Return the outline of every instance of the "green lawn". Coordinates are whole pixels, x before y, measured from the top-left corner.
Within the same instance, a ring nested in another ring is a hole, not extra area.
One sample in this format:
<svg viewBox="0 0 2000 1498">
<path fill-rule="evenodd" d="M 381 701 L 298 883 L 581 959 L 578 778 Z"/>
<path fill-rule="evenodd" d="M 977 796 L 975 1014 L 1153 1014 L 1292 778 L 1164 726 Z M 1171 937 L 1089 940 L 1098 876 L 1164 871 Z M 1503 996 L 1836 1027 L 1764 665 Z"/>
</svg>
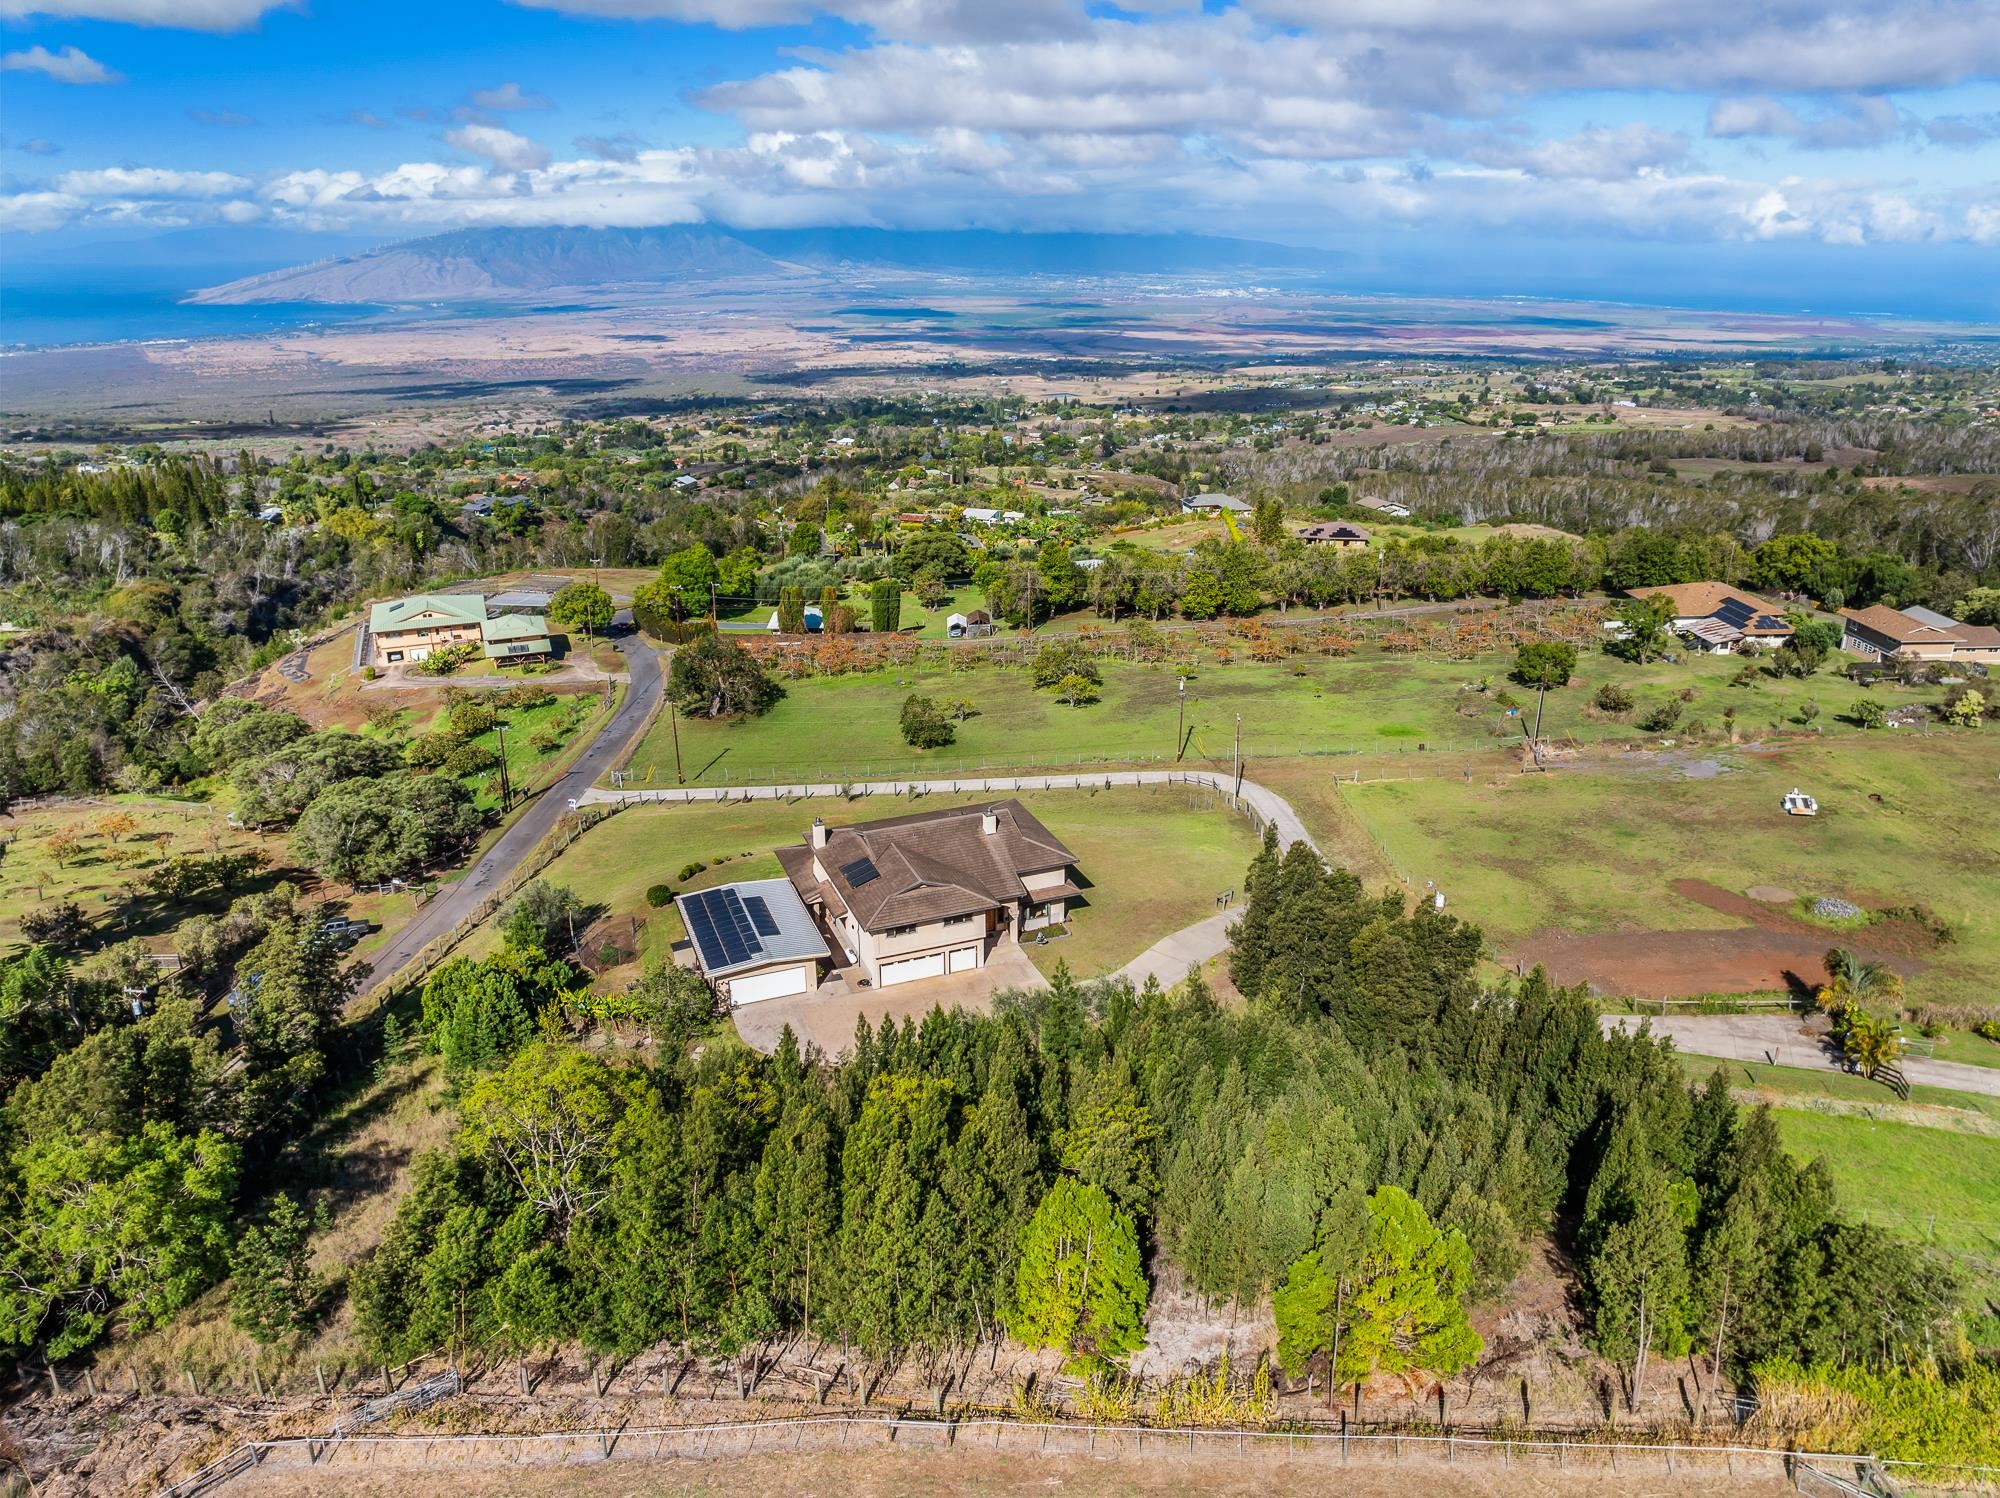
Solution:
<svg viewBox="0 0 2000 1498">
<path fill-rule="evenodd" d="M 2000 1303 L 2000 1138 L 1947 1133 L 1916 1125 L 1782 1109 L 1776 1115 L 1785 1144 L 1800 1158 L 1822 1157 L 1834 1177 L 1847 1215 L 1916 1241 L 1932 1244 L 1949 1257 L 1963 1275 L 1973 1302 Z M 1974 1327 L 1979 1340 L 1991 1342 L 2000 1324 L 1990 1311 Z"/>
<path fill-rule="evenodd" d="M 1687 779 L 1672 763 L 1613 761 L 1546 774 L 1368 783 L 1343 789 L 1348 806 L 1406 876 L 1439 881 L 1457 911 L 1501 942 L 1551 925 L 1581 932 L 1718 928 L 1739 923 L 1670 890 L 1675 879 L 1701 879 L 1739 893 L 1755 885 L 1777 885 L 1803 896 L 1841 894 L 1868 908 L 1923 901 L 1957 929 L 1957 941 L 1934 952 L 1909 985 L 1909 997 L 1991 1002 L 2000 965 L 2000 849 L 1993 838 L 1990 800 L 1995 747 L 1990 736 L 1972 733 L 1898 739 L 1885 734 L 1801 745 L 1778 754 L 1721 753 L 1730 768 L 1710 779 Z M 1783 816 L 1779 798 L 1795 784 L 1818 796 L 1823 814 L 1811 820 Z M 1965 1036 L 1937 1051 L 1942 1058 L 1972 1061 L 1978 1038 Z"/>
<path fill-rule="evenodd" d="M 1828 1111 L 1839 1111 L 1849 1105 L 1895 1110 L 1904 1106 L 1883 1083 L 1848 1074 L 1812 1068 L 1777 1066 L 1682 1053 L 1679 1058 L 1690 1080 L 1699 1085 L 1720 1067 L 1732 1088 L 1747 1092 L 1776 1095 L 1778 1107 L 1791 1099 L 1835 1105 Z M 1956 1111 L 1971 1115 L 1963 1121 L 1975 1133 L 1985 1129 L 1982 1119 L 2000 1124 L 2000 1097 L 1936 1087 L 1913 1086 L 1907 1106 Z M 1940 1114 L 1940 1123 L 1947 1126 L 1953 1121 Z"/>
<path fill-rule="evenodd" d="M 601 691 L 558 693 L 553 701 L 534 708 L 498 708 L 500 720 L 505 725 L 504 746 L 508 773 L 516 799 L 548 782 L 552 770 L 581 733 L 601 721 L 605 696 Z M 497 766 L 463 777 L 481 809 L 498 809 L 497 796 Z M 441 705 L 422 724 L 397 728 L 396 733 L 419 734 L 440 731 L 448 727 L 448 714 Z M 503 741 L 498 727 L 476 737 L 472 742 L 498 753 Z M 531 741 L 546 730 L 556 733 L 560 741 L 545 750 Z"/>
<path fill-rule="evenodd" d="M 1184 787 L 1023 793 L 1021 801 L 1075 852 L 1086 893 L 1064 939 L 1029 949 L 1044 972 L 1064 960 L 1078 976 L 1091 976 L 1120 967 L 1162 937 L 1214 913 L 1217 893 L 1241 886 L 1244 871 L 1257 846 L 1248 824 L 1209 793 Z M 919 801 L 878 797 L 844 804 L 829 801 L 633 808 L 608 819 L 568 848 L 540 877 L 571 888 L 610 918 L 614 938 L 631 949 L 632 921 L 641 923 L 636 947 L 645 961 L 662 954 L 685 933 L 672 907 L 654 910 L 645 901 L 647 887 L 666 882 L 680 892 L 733 881 L 780 877 L 775 848 L 801 841 L 815 812 L 835 824 L 904 814 L 912 810 L 966 804 L 967 798 L 930 797 Z M 490 930 L 475 937 L 471 952 L 488 950 L 496 938 Z M 681 868 L 697 861 L 710 867 L 687 881 L 679 878 Z"/>
<path fill-rule="evenodd" d="M 945 639 L 949 614 L 987 607 L 983 594 L 968 584 L 960 587 L 935 609 L 927 609 L 912 591 L 902 592 L 897 633 L 925 639 Z M 753 625 L 762 630 L 776 609 L 775 603 L 751 603 L 722 611 L 718 616 L 724 624 Z M 867 584 L 849 584 L 841 596 L 864 625 L 871 619 L 871 608 Z M 817 604 L 817 597 L 807 601 Z"/>
<path fill-rule="evenodd" d="M 1180 706 L 1177 667 L 1106 660 L 1101 702 L 1073 709 L 1032 688 L 1026 667 L 994 664 L 953 672 L 905 668 L 789 682 L 786 697 L 760 719 L 723 723 L 681 719 L 682 758 L 691 782 L 757 783 L 801 778 L 832 779 L 1012 766 L 1172 759 Z M 1226 764 L 1239 714 L 1246 753 L 1260 756 L 1492 746 L 1518 738 L 1522 728 L 1501 697 L 1532 715 L 1533 694 L 1506 681 L 1513 658 L 1496 654 L 1461 663 L 1368 651 L 1340 660 L 1300 656 L 1279 664 L 1248 661 L 1238 644 L 1226 666 L 1204 651 L 1185 688 L 1190 757 Z M 1723 708 L 1734 705 L 1741 735 L 1756 736 L 1786 723 L 1809 694 L 1822 706 L 1819 725 L 1829 737 L 1857 732 L 1838 720 L 1862 690 L 1827 672 L 1807 683 L 1764 678 L 1752 689 L 1727 684 L 1742 662 L 1725 656 L 1638 667 L 1592 652 L 1579 663 L 1579 685 L 1550 695 L 1542 731 L 1551 737 L 1657 740 L 1633 727 L 1631 720 L 1689 686 L 1699 694 L 1687 712 L 1721 734 Z M 921 754 L 904 746 L 897 724 L 901 703 L 911 693 L 972 700 L 979 714 L 960 725 L 955 745 Z M 664 719 L 637 748 L 626 768 L 670 775 L 675 759 Z M 1617 721 L 1588 706 L 1598 684 L 1615 680 L 1630 689 L 1639 705 Z M 1878 688 L 1891 705 L 1939 694 Z"/>
</svg>

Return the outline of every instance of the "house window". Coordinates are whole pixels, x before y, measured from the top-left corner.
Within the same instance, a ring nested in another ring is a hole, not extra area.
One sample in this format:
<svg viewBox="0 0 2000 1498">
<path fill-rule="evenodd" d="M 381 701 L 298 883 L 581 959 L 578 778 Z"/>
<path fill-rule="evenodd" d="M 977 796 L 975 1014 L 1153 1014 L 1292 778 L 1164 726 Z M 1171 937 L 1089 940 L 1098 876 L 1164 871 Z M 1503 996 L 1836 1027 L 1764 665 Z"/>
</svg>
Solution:
<svg viewBox="0 0 2000 1498">
<path fill-rule="evenodd" d="M 913 924 L 889 928 L 884 931 L 883 935 L 887 938 L 892 938 L 909 935 L 917 931 L 917 926 Z"/>
<path fill-rule="evenodd" d="M 974 915 L 966 914 L 945 919 L 942 924 L 946 926 L 959 926 L 969 924 L 974 920 Z"/>
<path fill-rule="evenodd" d="M 392 651 L 388 653 L 386 658 L 389 663 L 400 663 L 403 659 L 403 652 L 399 651 Z"/>
</svg>

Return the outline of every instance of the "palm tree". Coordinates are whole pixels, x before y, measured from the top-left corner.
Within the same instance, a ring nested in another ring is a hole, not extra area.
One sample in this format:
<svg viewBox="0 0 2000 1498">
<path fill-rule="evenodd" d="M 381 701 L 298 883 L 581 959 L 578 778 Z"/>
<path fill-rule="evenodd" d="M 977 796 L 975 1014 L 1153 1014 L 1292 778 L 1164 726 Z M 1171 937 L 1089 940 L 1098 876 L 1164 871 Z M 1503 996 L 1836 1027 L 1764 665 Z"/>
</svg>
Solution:
<svg viewBox="0 0 2000 1498">
<path fill-rule="evenodd" d="M 1894 1002 L 1901 998 L 1903 979 L 1882 961 L 1863 961 L 1853 949 L 1841 947 L 1829 950 L 1823 962 L 1829 981 L 1818 990 L 1817 1001 L 1820 1010 L 1838 1018 L 1844 1011 L 1861 1008 L 1871 1000 Z"/>
<path fill-rule="evenodd" d="M 1892 1065 L 1903 1053 L 1904 1043 L 1897 1026 L 1888 1020 L 1855 1006 L 1846 1011 L 1843 1050 L 1846 1057 L 1864 1076 L 1872 1079 L 1886 1066 Z"/>
</svg>

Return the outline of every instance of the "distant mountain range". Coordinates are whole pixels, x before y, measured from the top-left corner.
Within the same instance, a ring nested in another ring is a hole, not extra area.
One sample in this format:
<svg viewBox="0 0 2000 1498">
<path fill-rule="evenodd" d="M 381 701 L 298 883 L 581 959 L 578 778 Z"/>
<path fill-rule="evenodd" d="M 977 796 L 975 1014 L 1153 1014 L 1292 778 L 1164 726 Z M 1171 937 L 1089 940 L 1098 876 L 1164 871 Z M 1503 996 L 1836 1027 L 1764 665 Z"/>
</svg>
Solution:
<svg viewBox="0 0 2000 1498">
<path fill-rule="evenodd" d="M 1220 270 L 1324 268 L 1329 256 L 1279 245 L 1204 236 L 1056 234 L 858 229 L 730 230 L 705 224 L 642 229 L 512 228 L 457 231 L 247 277 L 193 292 L 186 300 L 206 304 L 287 303 L 395 303 L 504 297 L 555 290 L 729 278 L 782 278 L 817 270 L 867 267 L 1016 274 L 1165 274 Z"/>
</svg>

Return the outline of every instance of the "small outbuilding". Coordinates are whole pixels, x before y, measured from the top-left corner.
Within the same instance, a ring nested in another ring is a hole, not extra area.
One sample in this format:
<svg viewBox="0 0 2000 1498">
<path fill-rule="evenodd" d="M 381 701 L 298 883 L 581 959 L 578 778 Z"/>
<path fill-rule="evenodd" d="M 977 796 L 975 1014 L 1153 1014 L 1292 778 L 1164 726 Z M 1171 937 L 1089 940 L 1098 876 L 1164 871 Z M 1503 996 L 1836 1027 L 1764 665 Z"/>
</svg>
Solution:
<svg viewBox="0 0 2000 1498">
<path fill-rule="evenodd" d="M 507 614 L 484 621 L 481 632 L 484 657 L 489 660 L 514 661 L 546 658 L 554 653 L 545 618 L 536 614 Z"/>
<path fill-rule="evenodd" d="M 814 919 L 788 878 L 739 882 L 676 897 L 676 905 L 690 938 L 698 969 L 731 1006 L 815 992 L 819 982 L 819 964 L 832 954 Z"/>
<path fill-rule="evenodd" d="M 953 613 L 948 616 L 946 623 L 947 638 L 958 639 L 964 638 L 967 632 L 968 622 L 965 614 Z"/>
</svg>

